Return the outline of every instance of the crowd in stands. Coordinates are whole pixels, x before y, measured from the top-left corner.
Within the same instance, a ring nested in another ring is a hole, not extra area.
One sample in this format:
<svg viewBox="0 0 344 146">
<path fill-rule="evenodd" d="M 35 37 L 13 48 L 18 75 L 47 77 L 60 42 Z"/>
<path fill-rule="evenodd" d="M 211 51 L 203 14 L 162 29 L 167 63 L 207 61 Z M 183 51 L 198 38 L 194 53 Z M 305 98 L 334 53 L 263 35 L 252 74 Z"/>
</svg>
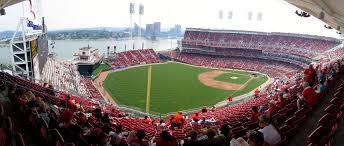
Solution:
<svg viewBox="0 0 344 146">
<path fill-rule="evenodd" d="M 190 64 L 199 66 L 203 66 L 217 68 L 233 68 L 247 70 L 258 71 L 267 74 L 271 77 L 281 77 L 286 76 L 288 77 L 290 73 L 294 73 L 301 69 L 301 67 L 291 64 L 283 62 L 274 61 L 256 58 L 236 57 L 217 56 L 209 55 L 194 54 L 186 53 L 175 53 L 175 56 L 170 56 L 173 58 L 182 62 Z M 169 55 L 171 54 L 166 54 Z"/>
<path fill-rule="evenodd" d="M 183 48 L 182 53 L 191 53 L 195 54 L 214 55 L 218 56 L 235 57 L 256 58 L 264 59 L 277 60 L 277 61 L 288 62 L 288 63 L 297 65 L 305 68 L 313 61 L 309 58 L 308 58 L 301 56 L 284 52 L 280 52 L 271 50 L 267 50 L 261 51 L 263 50 L 247 49 L 234 49 L 214 48 L 206 48 L 200 47 L 202 48 Z"/>
<path fill-rule="evenodd" d="M 62 62 L 50 57 L 48 57 L 47 62 L 44 68 L 43 69 L 43 75 L 42 80 L 52 86 L 58 87 L 60 91 L 63 91 L 68 93 L 75 94 L 87 97 L 102 99 L 102 97 L 100 93 L 94 86 L 91 80 L 91 79 L 81 76 L 77 70 L 76 71 L 76 66 L 74 65 L 70 62 L 66 61 Z"/>
<path fill-rule="evenodd" d="M 102 96 L 100 92 L 98 90 L 93 84 L 92 80 L 90 78 L 82 77 L 80 79 L 81 84 L 83 84 L 86 88 L 90 96 L 88 97 L 95 98 L 102 98 Z"/>
<path fill-rule="evenodd" d="M 340 47 L 342 48 L 339 48 L 333 51 L 329 51 L 327 54 L 327 58 L 334 59 L 332 60 L 343 58 L 344 56 L 344 47 Z"/>
<path fill-rule="evenodd" d="M 103 104 L 94 99 L 77 97 L 55 90 L 50 86 L 47 88 L 24 79 L 4 72 L 0 72 L 0 89 L 6 92 L 14 111 L 13 117 L 21 119 L 18 125 L 24 141 L 31 140 L 41 145 L 99 145 L 103 146 L 114 145 L 135 145 L 144 146 L 148 145 L 165 146 L 175 146 L 179 144 L 190 145 L 229 146 L 254 144 L 260 146 L 267 144 L 271 146 L 285 144 L 298 126 L 306 119 L 308 114 L 317 103 L 333 86 L 339 75 L 343 73 L 344 65 L 344 59 L 324 65 L 311 66 L 302 72 L 298 72 L 295 77 L 290 80 L 284 80 L 276 79 L 266 92 L 257 93 L 256 97 L 245 102 L 230 106 L 207 109 L 206 107 L 193 115 L 185 115 L 179 112 L 165 119 L 151 118 L 147 116 L 143 118 L 136 118 L 128 117 L 111 104 Z M 344 92 L 344 87 L 341 87 L 340 92 L 335 95 L 332 107 L 329 107 L 328 112 L 337 115 L 342 102 L 340 97 Z M 309 143 L 317 142 L 316 132 L 320 131 L 330 135 L 331 130 L 328 126 L 334 126 L 335 122 L 325 126 L 319 126 L 309 139 Z M 12 136 L 10 124 L 5 124 L 0 131 L 0 135 Z M 2 120 L 6 123 L 11 123 L 11 117 L 9 116 Z M 323 144 L 330 141 L 330 136 L 322 140 Z M 6 143 L 6 138 L 1 140 Z M 199 62 L 195 58 L 193 61 Z"/>
<path fill-rule="evenodd" d="M 316 37 L 317 36 L 296 35 L 280 33 L 272 33 L 250 32 L 241 32 L 219 31 L 213 31 L 198 29 L 186 29 L 182 43 L 182 47 L 192 47 L 197 48 L 200 46 L 215 48 L 234 48 L 266 50 L 281 50 L 284 52 L 289 52 L 297 54 L 301 54 L 307 57 L 311 58 L 317 56 L 317 53 L 320 53 L 330 49 L 340 44 L 340 41 L 332 38 Z"/>
<path fill-rule="evenodd" d="M 78 92 L 75 94 L 79 94 L 85 96 L 89 95 L 89 93 L 84 85 L 80 83 L 80 79 L 82 78 L 74 65 L 71 64 L 66 61 L 64 62 L 51 57 L 48 57 L 45 65 L 43 69 L 43 73 L 42 80 L 56 87 L 59 87 L 61 91 L 70 92 Z"/>
<path fill-rule="evenodd" d="M 143 49 L 139 50 L 132 50 L 116 53 L 116 56 L 115 61 L 111 62 L 111 66 L 129 66 L 138 64 L 143 63 L 157 63 L 159 62 L 159 58 L 153 49 Z"/>
</svg>

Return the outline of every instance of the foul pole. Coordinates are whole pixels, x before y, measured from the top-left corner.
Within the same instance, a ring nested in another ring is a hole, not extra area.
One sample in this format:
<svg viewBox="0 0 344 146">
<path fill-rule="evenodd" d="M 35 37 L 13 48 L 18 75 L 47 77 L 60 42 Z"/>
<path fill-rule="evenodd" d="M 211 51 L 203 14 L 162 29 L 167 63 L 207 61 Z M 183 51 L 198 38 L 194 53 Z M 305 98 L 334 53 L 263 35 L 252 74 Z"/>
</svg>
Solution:
<svg viewBox="0 0 344 146">
<path fill-rule="evenodd" d="M 151 85 L 151 81 L 152 67 L 153 66 L 149 65 L 148 68 L 147 84 L 147 92 L 146 99 L 147 97 L 146 102 L 146 112 L 149 113 L 150 109 L 150 97 Z"/>
</svg>

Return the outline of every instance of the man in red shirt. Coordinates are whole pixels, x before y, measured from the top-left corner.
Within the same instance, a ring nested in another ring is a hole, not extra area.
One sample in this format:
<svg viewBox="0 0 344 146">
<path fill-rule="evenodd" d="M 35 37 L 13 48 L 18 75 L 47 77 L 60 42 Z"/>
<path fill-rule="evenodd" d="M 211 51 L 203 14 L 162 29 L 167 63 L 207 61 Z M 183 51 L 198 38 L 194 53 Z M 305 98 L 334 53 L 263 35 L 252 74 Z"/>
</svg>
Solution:
<svg viewBox="0 0 344 146">
<path fill-rule="evenodd" d="M 149 116 L 145 116 L 144 119 L 144 123 L 149 124 L 151 124 L 152 121 L 150 117 Z"/>
<path fill-rule="evenodd" d="M 198 122 L 201 118 L 201 117 L 197 111 L 194 116 L 192 118 L 193 121 Z"/>
<path fill-rule="evenodd" d="M 318 96 L 314 89 L 312 87 L 311 88 L 307 82 L 305 82 L 302 84 L 304 91 L 303 89 L 302 96 L 299 94 L 298 95 L 300 99 L 298 99 L 297 104 L 298 108 L 300 109 L 302 105 L 302 101 L 303 103 L 304 101 L 307 106 L 311 106 L 318 100 Z"/>
</svg>

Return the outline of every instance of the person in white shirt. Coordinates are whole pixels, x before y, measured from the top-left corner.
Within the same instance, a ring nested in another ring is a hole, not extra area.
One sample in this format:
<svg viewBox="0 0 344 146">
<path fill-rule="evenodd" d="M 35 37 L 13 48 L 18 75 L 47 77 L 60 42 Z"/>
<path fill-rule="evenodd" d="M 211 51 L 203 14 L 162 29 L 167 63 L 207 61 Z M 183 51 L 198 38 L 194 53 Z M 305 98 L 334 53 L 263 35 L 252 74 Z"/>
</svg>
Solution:
<svg viewBox="0 0 344 146">
<path fill-rule="evenodd" d="M 258 130 L 263 133 L 264 137 L 264 142 L 270 145 L 270 146 L 279 145 L 277 144 L 281 143 L 281 137 L 279 133 L 276 129 L 271 123 L 271 120 L 269 115 L 263 114 L 258 118 L 259 120 L 259 125 L 262 129 Z"/>
</svg>

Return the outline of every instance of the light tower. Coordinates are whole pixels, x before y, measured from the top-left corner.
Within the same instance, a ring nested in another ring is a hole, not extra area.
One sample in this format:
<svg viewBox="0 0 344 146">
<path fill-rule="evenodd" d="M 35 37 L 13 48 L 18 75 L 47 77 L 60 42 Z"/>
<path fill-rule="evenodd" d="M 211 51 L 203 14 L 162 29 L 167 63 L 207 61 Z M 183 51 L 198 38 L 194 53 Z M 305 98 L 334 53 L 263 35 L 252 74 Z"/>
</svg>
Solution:
<svg viewBox="0 0 344 146">
<path fill-rule="evenodd" d="M 130 15 L 130 24 L 129 28 L 130 34 L 131 44 L 133 44 L 133 35 L 132 32 L 133 34 L 132 29 L 132 23 L 133 19 L 132 21 L 133 17 L 132 17 L 135 12 L 135 3 L 131 2 L 130 5 L 130 11 L 129 9 Z"/>
<path fill-rule="evenodd" d="M 139 6 L 139 29 L 138 34 L 140 42 L 139 40 L 140 43 L 141 41 L 142 29 L 141 25 L 141 21 L 142 17 L 144 14 L 144 6 L 145 5 L 141 4 Z M 144 46 L 144 45 L 142 41 L 142 50 Z"/>
<path fill-rule="evenodd" d="M 33 80 L 39 80 L 40 78 L 39 53 L 42 53 L 42 51 L 48 51 L 48 48 L 43 45 L 43 41 L 47 44 L 49 43 L 41 38 L 45 38 L 45 30 L 44 21 L 42 13 L 41 0 L 31 0 L 29 1 L 22 1 L 22 11 L 23 13 L 17 25 L 16 30 L 13 34 L 11 40 L 10 39 L 11 48 L 10 48 L 14 74 L 19 75 L 28 79 Z"/>
</svg>

